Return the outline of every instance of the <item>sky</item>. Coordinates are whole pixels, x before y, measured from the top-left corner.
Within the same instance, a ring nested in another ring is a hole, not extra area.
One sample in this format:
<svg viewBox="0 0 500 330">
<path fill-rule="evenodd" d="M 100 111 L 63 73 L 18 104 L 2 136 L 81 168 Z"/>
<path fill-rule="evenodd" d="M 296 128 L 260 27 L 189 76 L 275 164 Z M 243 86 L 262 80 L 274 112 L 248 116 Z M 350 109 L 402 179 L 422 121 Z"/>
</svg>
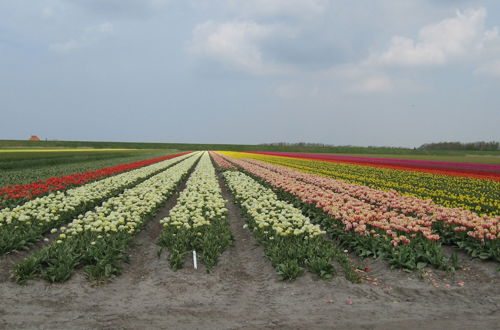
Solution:
<svg viewBox="0 0 500 330">
<path fill-rule="evenodd" d="M 477 1 L 461 0 L 90 0 L 0 0 L 0 139 L 27 139 L 32 135 L 51 140 L 120 141 L 247 144 L 278 142 L 309 142 L 339 145 L 417 147 L 425 143 L 444 141 L 500 141 L 500 2 L 496 0 Z"/>
</svg>

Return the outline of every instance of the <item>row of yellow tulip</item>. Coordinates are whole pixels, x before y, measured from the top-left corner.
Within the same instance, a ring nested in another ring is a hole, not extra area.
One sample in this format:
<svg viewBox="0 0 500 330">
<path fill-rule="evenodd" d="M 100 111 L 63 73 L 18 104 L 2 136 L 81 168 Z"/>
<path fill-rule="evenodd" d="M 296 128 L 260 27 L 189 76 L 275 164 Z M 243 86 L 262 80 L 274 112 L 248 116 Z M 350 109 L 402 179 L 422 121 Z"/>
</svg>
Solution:
<svg viewBox="0 0 500 330">
<path fill-rule="evenodd" d="M 500 215 L 500 182 L 496 181 L 451 176 L 437 175 L 419 172 L 397 170 L 350 164 L 285 157 L 247 153 L 231 153 L 231 157 L 254 159 L 294 168 L 303 172 L 325 176 L 382 190 L 394 190 L 402 194 L 414 196 L 425 199 L 431 199 L 436 203 L 443 206 L 453 208 L 459 207 L 470 210 L 480 215 L 496 216 Z"/>
</svg>

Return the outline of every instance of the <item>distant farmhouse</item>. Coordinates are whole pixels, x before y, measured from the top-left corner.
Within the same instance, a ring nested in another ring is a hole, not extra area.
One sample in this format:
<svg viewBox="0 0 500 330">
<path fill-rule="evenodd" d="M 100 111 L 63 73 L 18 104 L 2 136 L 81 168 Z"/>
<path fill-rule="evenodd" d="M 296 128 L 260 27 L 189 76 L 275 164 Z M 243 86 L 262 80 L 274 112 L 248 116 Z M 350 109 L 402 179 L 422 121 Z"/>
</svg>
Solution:
<svg viewBox="0 0 500 330">
<path fill-rule="evenodd" d="M 40 141 L 40 138 L 38 136 L 34 135 L 32 135 L 29 139 L 29 141 Z"/>
</svg>

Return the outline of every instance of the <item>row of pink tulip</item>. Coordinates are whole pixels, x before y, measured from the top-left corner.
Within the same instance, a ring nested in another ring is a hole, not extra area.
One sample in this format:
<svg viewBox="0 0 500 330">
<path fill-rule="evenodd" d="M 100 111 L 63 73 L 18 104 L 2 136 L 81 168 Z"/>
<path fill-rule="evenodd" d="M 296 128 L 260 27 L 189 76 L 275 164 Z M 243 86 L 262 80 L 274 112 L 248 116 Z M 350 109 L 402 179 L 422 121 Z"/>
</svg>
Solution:
<svg viewBox="0 0 500 330">
<path fill-rule="evenodd" d="M 235 166 L 225 159 L 219 154 L 213 151 L 209 151 L 210 156 L 219 168 L 228 169 L 235 169 Z"/>
<path fill-rule="evenodd" d="M 289 176 L 258 166 L 247 160 L 230 158 L 232 162 L 248 172 L 266 181 L 274 187 L 285 191 L 297 197 L 305 203 L 311 203 L 322 209 L 334 219 L 342 222 L 346 230 L 352 230 L 362 236 L 380 237 L 381 235 L 391 238 L 392 245 L 396 246 L 410 242 L 412 238 L 420 236 L 432 241 L 439 241 L 439 235 L 433 234 L 431 230 L 432 222 L 428 219 L 419 219 L 403 215 L 393 211 L 386 211 L 343 193 L 337 193 L 319 186 L 301 181 Z"/>
<path fill-rule="evenodd" d="M 292 178 L 324 188 L 340 194 L 346 194 L 352 197 L 366 202 L 375 206 L 383 212 L 394 211 L 408 216 L 412 216 L 427 222 L 441 221 L 447 226 L 452 226 L 455 231 L 467 231 L 469 236 L 479 239 L 487 239 L 491 240 L 500 239 L 500 217 L 496 217 L 480 216 L 468 210 L 457 208 L 450 208 L 441 206 L 436 204 L 430 199 L 420 199 L 416 197 L 402 195 L 395 191 L 384 191 L 371 188 L 366 186 L 349 183 L 322 176 L 304 173 L 284 166 L 277 165 L 255 160 L 245 160 L 251 163 Z"/>
</svg>

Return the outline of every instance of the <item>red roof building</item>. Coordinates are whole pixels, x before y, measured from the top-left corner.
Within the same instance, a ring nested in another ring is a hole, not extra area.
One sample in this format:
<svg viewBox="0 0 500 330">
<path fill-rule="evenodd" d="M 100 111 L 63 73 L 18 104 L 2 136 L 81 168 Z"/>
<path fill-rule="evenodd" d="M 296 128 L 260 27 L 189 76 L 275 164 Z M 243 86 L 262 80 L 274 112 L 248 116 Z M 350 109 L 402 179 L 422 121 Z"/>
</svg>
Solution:
<svg viewBox="0 0 500 330">
<path fill-rule="evenodd" d="M 40 141 L 40 138 L 34 135 L 30 137 L 29 141 Z"/>
</svg>

